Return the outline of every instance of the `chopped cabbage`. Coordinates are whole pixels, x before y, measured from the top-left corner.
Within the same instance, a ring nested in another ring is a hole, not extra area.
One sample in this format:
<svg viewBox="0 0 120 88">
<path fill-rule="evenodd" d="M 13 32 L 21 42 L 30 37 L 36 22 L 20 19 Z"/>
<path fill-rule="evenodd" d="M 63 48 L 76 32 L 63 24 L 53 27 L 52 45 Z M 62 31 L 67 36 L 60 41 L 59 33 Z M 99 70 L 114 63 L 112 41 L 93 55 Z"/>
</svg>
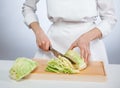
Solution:
<svg viewBox="0 0 120 88">
<path fill-rule="evenodd" d="M 52 59 L 49 61 L 48 62 L 47 66 L 45 70 L 49 72 L 64 73 L 69 73 L 70 74 L 75 73 L 79 73 L 79 71 L 86 68 L 87 66 L 85 62 L 84 63 L 84 59 L 82 59 L 78 53 L 72 50 L 70 50 L 66 52 L 65 55 L 65 56 L 70 58 L 74 63 L 75 61 L 75 64 L 72 64 L 67 58 L 60 56 L 58 58 Z"/>
<path fill-rule="evenodd" d="M 77 73 L 80 71 L 75 69 L 74 68 L 71 63 L 70 61 L 65 58 L 61 56 L 57 57 L 59 58 L 52 59 L 49 61 L 45 70 L 49 72 L 62 73 L 69 73 L 69 74 L 73 73 Z"/>
<path fill-rule="evenodd" d="M 69 57 L 72 61 L 76 63 L 74 66 L 75 68 L 81 70 L 87 67 L 87 65 L 84 60 L 84 59 L 80 57 L 80 55 L 76 52 L 72 50 L 68 50 L 65 54 L 65 56 Z"/>
<path fill-rule="evenodd" d="M 22 57 L 18 58 L 17 58 L 15 62 L 9 72 L 10 72 L 10 76 L 12 79 L 19 80 L 31 73 L 37 66 L 38 65 L 37 62 L 34 61 L 30 59 Z"/>
</svg>

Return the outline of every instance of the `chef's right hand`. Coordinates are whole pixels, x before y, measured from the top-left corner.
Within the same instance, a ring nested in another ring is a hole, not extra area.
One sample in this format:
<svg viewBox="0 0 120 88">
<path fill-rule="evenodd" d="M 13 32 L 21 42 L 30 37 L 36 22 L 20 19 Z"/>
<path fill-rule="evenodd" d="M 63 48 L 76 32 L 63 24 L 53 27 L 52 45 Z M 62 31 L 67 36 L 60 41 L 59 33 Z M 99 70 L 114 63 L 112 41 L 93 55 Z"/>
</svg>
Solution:
<svg viewBox="0 0 120 88">
<path fill-rule="evenodd" d="M 36 37 L 36 42 L 39 48 L 40 48 L 45 51 L 48 51 L 50 46 L 50 41 L 47 36 L 44 32 L 40 26 L 38 22 L 32 22 L 29 26 L 33 31 Z"/>
<path fill-rule="evenodd" d="M 50 42 L 50 41 L 47 36 L 44 32 L 45 31 L 40 30 L 42 31 L 40 31 L 35 34 L 36 38 L 36 42 L 39 48 L 40 48 L 45 51 L 48 51 L 51 43 Z"/>
</svg>

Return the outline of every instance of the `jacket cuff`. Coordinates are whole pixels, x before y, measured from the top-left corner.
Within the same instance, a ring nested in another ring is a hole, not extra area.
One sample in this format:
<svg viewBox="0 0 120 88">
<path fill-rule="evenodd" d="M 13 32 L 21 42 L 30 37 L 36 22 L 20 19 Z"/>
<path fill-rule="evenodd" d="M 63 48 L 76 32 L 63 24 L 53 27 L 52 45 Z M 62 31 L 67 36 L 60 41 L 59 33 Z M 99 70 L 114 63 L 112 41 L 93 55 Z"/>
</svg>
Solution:
<svg viewBox="0 0 120 88">
<path fill-rule="evenodd" d="M 29 27 L 32 22 L 38 22 L 38 19 L 36 15 L 31 13 L 32 14 L 27 14 L 25 17 L 24 21 L 27 26 Z"/>
<path fill-rule="evenodd" d="M 102 38 L 106 37 L 112 30 L 111 31 L 111 27 L 109 23 L 105 21 L 103 21 L 99 23 L 96 27 L 97 28 L 101 31 L 102 35 Z"/>
</svg>

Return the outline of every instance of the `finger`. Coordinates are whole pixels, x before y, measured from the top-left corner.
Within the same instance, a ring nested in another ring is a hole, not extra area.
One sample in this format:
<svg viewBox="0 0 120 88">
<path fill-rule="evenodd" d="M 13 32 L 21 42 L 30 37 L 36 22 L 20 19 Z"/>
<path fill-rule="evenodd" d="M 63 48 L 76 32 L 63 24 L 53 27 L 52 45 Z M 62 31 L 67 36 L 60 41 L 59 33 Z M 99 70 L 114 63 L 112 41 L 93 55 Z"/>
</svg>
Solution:
<svg viewBox="0 0 120 88">
<path fill-rule="evenodd" d="M 47 42 L 46 43 L 46 47 L 45 47 L 48 52 L 50 45 L 49 41 Z"/>
<path fill-rule="evenodd" d="M 41 42 L 40 44 L 36 38 L 36 43 L 38 47 L 41 46 Z"/>
<path fill-rule="evenodd" d="M 88 63 L 89 62 L 90 54 L 90 49 L 88 48 L 86 49 L 86 53 L 85 62 Z"/>
<path fill-rule="evenodd" d="M 77 44 L 75 43 L 73 43 L 68 50 L 71 50 L 75 48 L 76 46 L 77 48 Z"/>
<path fill-rule="evenodd" d="M 85 59 L 84 56 L 84 49 L 81 49 L 80 54 L 83 59 Z"/>
<path fill-rule="evenodd" d="M 45 43 L 45 41 L 42 41 L 43 46 Z"/>
<path fill-rule="evenodd" d="M 37 41 L 37 45 L 39 48 L 42 44 L 38 42 Z"/>
<path fill-rule="evenodd" d="M 81 56 L 84 60 L 87 65 L 88 61 L 88 53 L 86 49 L 84 48 L 85 49 L 81 49 Z"/>
<path fill-rule="evenodd" d="M 85 62 L 88 62 L 88 49 L 86 47 L 84 56 L 85 58 Z"/>
<path fill-rule="evenodd" d="M 88 54 L 87 58 L 87 62 L 89 62 L 90 56 L 91 54 L 90 49 L 90 45 L 88 43 L 87 47 L 88 45 L 87 50 Z"/>
<path fill-rule="evenodd" d="M 38 47 L 41 48 L 42 43 L 36 41 Z"/>
<path fill-rule="evenodd" d="M 42 41 L 41 47 L 45 52 L 46 50 L 46 42 L 44 41 Z"/>
<path fill-rule="evenodd" d="M 87 63 L 88 63 L 88 57 L 83 60 Z"/>
<path fill-rule="evenodd" d="M 37 44 L 40 49 L 42 45 L 41 43 L 40 43 L 38 44 Z"/>
</svg>

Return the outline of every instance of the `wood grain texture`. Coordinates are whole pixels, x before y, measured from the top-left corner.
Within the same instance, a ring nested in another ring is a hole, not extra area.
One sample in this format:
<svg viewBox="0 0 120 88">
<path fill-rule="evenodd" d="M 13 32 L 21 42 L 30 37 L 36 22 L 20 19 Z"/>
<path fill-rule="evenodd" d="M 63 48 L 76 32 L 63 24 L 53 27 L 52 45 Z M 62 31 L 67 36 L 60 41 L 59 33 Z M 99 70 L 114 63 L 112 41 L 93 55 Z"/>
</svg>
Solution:
<svg viewBox="0 0 120 88">
<path fill-rule="evenodd" d="M 57 74 L 59 73 L 46 72 L 45 70 L 48 60 L 46 59 L 33 59 L 39 63 L 39 65 L 31 74 L 24 78 L 26 79 L 30 79 L 43 80 L 62 80 L 77 81 L 85 81 L 98 82 L 102 82 L 106 81 L 106 75 L 103 62 L 99 61 L 95 62 L 97 61 L 93 62 L 90 62 L 87 68 L 81 71 L 79 72 L 81 73 L 75 74 L 61 74 L 63 73 Z"/>
</svg>

